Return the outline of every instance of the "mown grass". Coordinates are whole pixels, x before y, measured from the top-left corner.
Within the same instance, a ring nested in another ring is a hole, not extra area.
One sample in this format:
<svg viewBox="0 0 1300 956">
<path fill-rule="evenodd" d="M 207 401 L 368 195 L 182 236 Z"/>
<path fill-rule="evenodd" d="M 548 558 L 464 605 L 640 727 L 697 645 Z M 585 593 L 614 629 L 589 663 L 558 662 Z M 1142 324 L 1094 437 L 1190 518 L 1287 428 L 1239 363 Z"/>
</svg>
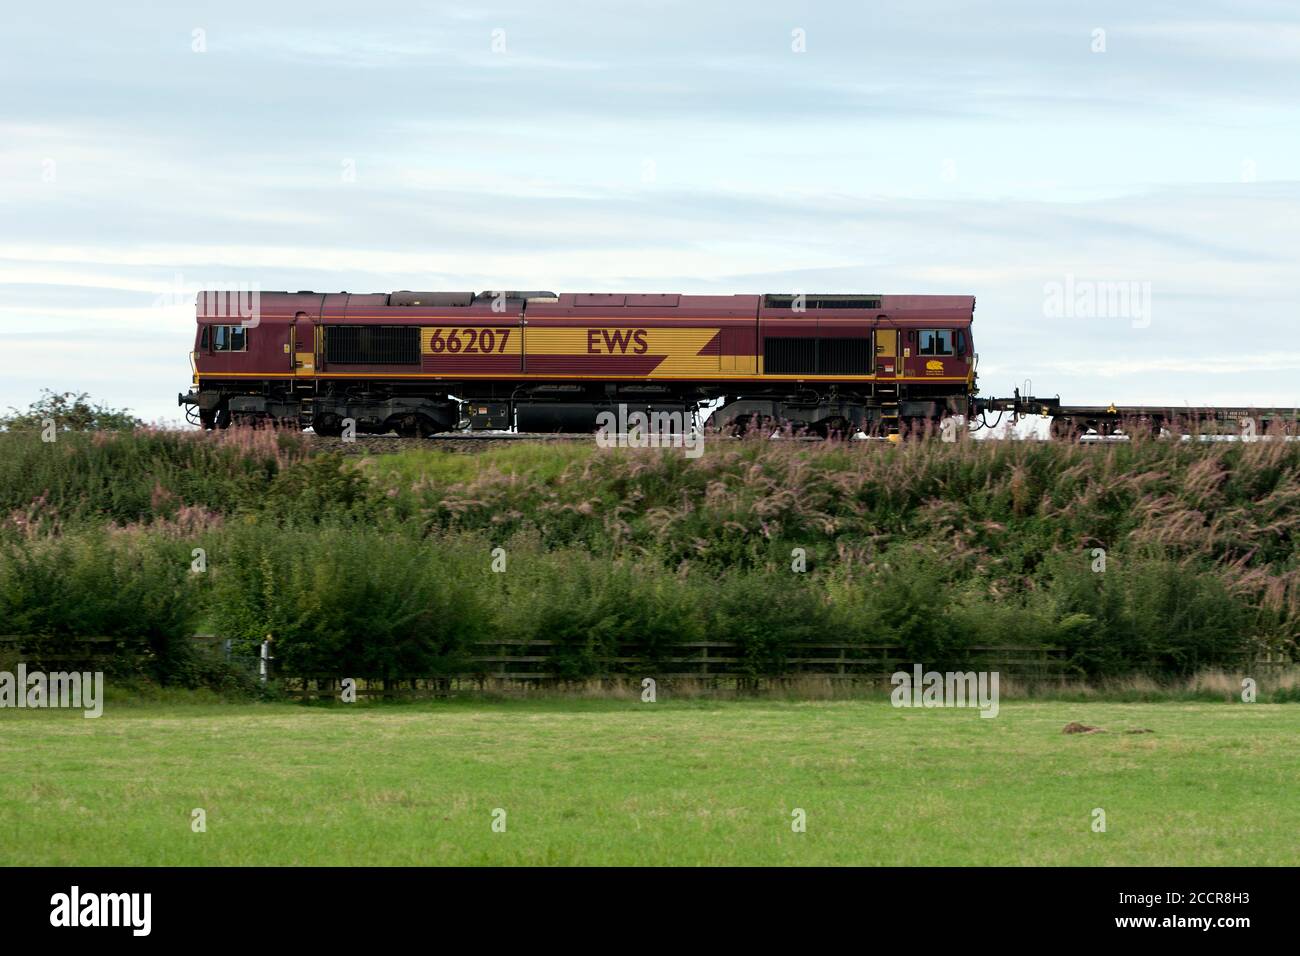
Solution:
<svg viewBox="0 0 1300 956">
<path fill-rule="evenodd" d="M 1293 798 L 1300 778 L 1300 708 L 1272 705 L 1005 701 L 997 719 L 981 719 L 974 710 L 898 710 L 881 701 L 617 701 L 553 699 L 491 702 L 455 700 L 398 706 L 176 705 L 111 706 L 98 721 L 67 712 L 0 711 L 0 864 L 145 865 L 441 864 L 1294 865 L 1300 862 L 1300 803 Z M 1060 729 L 1074 719 L 1110 732 L 1067 737 Z M 207 833 L 191 832 L 191 810 L 207 811 Z M 807 833 L 791 832 L 792 810 L 807 811 Z M 505 834 L 490 829 L 495 807 L 507 810 Z M 1106 811 L 1106 833 L 1092 831 L 1094 807 Z"/>
</svg>

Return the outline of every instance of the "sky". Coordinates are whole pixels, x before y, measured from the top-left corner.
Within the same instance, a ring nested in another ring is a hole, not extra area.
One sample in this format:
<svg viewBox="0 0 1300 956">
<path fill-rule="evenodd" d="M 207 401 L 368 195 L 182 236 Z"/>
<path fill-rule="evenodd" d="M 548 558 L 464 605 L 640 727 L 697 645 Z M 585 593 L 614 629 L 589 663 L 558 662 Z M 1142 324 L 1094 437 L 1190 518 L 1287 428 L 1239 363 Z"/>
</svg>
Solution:
<svg viewBox="0 0 1300 956">
<path fill-rule="evenodd" d="M 189 388 L 195 290 L 206 287 L 339 291 L 527 289 L 702 293 L 829 292 L 975 294 L 981 393 L 1008 396 L 1016 386 L 1074 403 L 1300 406 L 1300 7 L 1292 2 L 771 2 L 363 3 L 172 2 L 115 4 L 73 2 L 5 8 L 0 31 L 0 408 L 25 407 L 45 388 L 77 391 L 155 422 L 179 421 L 176 394 Z"/>
</svg>

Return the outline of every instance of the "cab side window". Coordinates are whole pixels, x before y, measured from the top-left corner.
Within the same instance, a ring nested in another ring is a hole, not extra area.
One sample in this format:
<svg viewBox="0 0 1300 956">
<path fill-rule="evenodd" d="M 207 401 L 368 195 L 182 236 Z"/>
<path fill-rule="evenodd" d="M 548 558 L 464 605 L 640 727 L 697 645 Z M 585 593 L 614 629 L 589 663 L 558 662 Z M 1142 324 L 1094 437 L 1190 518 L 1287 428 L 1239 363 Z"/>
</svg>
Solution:
<svg viewBox="0 0 1300 956">
<path fill-rule="evenodd" d="M 918 333 L 920 345 L 919 350 L 919 355 L 938 355 L 949 356 L 954 354 L 953 347 L 953 337 L 952 330 L 946 329 L 922 330 Z"/>
<path fill-rule="evenodd" d="M 247 351 L 247 341 L 248 329 L 241 326 L 212 326 L 212 333 L 213 350 L 217 352 L 240 352 Z"/>
</svg>

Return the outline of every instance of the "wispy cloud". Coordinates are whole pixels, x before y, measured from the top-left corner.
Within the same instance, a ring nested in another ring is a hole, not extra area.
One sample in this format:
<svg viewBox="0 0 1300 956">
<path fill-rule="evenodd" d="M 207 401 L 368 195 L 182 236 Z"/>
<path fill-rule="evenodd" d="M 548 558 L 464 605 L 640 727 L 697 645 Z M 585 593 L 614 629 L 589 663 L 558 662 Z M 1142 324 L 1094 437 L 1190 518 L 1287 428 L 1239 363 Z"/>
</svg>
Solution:
<svg viewBox="0 0 1300 956">
<path fill-rule="evenodd" d="M 174 414 L 170 396 L 188 380 L 189 317 L 168 289 L 235 280 L 268 289 L 535 288 L 755 292 L 779 290 L 964 292 L 977 295 L 976 333 L 989 389 L 1028 378 L 1075 401 L 1200 401 L 1193 388 L 1284 404 L 1297 399 L 1293 337 L 1300 301 L 1294 264 L 1300 259 L 1300 105 L 1292 94 L 1300 15 L 1282 3 L 1199 0 L 1153 14 L 1110 0 L 1081 13 L 1020 0 L 989 9 L 954 0 L 885 6 L 837 3 L 798 8 L 777 0 L 715 7 L 685 0 L 532 4 L 287 3 L 229 0 L 217 7 L 121 10 L 87 2 L 15 18 L 0 45 L 0 83 L 14 94 L 0 104 L 0 406 L 27 402 L 41 384 L 89 387 L 154 417 Z M 1043 288 L 1069 276 L 1150 283 L 1152 322 L 1050 319 Z"/>
</svg>

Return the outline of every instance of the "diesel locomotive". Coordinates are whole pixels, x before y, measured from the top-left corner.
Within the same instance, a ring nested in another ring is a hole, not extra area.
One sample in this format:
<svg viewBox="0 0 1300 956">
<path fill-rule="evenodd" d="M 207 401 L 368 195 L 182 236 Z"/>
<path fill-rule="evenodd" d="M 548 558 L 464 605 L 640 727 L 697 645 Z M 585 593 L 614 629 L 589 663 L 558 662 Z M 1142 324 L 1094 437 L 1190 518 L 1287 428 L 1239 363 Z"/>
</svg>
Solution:
<svg viewBox="0 0 1300 956">
<path fill-rule="evenodd" d="M 358 433 L 421 436 L 463 428 L 544 432 L 594 432 L 600 413 L 618 409 L 691 415 L 711 407 L 715 424 L 736 429 L 771 420 L 820 434 L 857 432 L 892 434 L 973 409 L 977 362 L 972 333 L 974 296 L 949 295 L 787 294 L 724 295 L 561 293 L 540 291 L 400 292 L 373 294 L 297 292 L 199 293 L 192 359 L 193 388 L 177 398 L 192 422 L 211 429 L 245 422 L 310 427 L 320 435 L 338 434 L 350 419 Z"/>
</svg>

